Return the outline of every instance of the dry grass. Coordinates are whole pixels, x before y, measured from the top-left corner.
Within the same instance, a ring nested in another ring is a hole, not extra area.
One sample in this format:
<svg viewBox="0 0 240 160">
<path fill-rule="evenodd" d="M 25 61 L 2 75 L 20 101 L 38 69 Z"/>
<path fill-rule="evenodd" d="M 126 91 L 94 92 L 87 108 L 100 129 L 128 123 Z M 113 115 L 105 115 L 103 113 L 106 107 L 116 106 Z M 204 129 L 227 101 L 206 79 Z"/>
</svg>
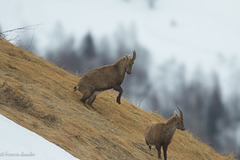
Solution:
<svg viewBox="0 0 240 160">
<path fill-rule="evenodd" d="M 94 104 L 96 111 L 92 109 L 88 109 L 79 102 L 81 94 L 73 91 L 73 87 L 78 83 L 79 78 L 28 52 L 14 46 L 0 38 L 0 113 L 26 128 L 38 134 L 61 147 L 74 156 L 82 160 L 107 159 L 142 159 L 157 159 L 157 152 L 153 150 L 150 152 L 144 141 L 144 131 L 147 124 L 151 121 L 166 121 L 160 116 L 149 113 L 123 100 L 120 106 L 115 101 L 117 94 L 109 91 L 103 93 L 98 96 Z M 168 156 L 170 160 L 227 160 L 234 159 L 234 156 L 223 156 L 218 154 L 210 147 L 194 138 L 190 133 L 186 132 L 177 131 L 174 136 L 173 140 L 169 147 Z"/>
</svg>

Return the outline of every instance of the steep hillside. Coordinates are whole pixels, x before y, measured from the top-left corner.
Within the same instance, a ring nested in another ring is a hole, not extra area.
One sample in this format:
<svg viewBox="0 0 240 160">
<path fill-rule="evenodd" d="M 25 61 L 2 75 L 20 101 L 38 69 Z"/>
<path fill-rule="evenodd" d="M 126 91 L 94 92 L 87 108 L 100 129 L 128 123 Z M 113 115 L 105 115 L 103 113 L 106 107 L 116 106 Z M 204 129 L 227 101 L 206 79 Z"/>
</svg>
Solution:
<svg viewBox="0 0 240 160">
<path fill-rule="evenodd" d="M 0 40 L 0 113 L 24 127 L 38 134 L 48 140 L 56 144 L 74 156 L 82 160 L 107 159 L 157 159 L 157 154 L 155 150 L 149 151 L 144 141 L 144 131 L 147 124 L 151 121 L 166 121 L 162 117 L 147 112 L 123 100 L 121 106 L 115 102 L 116 94 L 109 91 L 103 93 L 98 96 L 94 104 L 96 111 L 92 109 L 88 109 L 79 102 L 81 95 L 79 92 L 73 92 L 73 87 L 77 84 L 79 77 L 73 75 L 61 69 L 41 58 L 39 58 L 30 53 L 19 48 L 1 39 Z M 186 131 L 177 131 L 169 147 L 168 154 L 170 160 L 180 160 L 178 159 L 191 160 L 199 159 L 208 160 L 224 160 L 233 159 L 230 157 L 225 157 L 218 154 L 211 148 L 207 145 L 196 140 L 191 134 Z"/>
</svg>

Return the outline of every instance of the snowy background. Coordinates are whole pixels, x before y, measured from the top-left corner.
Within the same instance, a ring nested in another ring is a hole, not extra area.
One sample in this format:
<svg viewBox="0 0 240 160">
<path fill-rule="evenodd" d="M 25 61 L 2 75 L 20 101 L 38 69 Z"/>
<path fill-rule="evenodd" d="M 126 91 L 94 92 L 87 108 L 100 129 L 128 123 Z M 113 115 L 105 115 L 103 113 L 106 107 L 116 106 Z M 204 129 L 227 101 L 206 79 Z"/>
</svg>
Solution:
<svg viewBox="0 0 240 160">
<path fill-rule="evenodd" d="M 83 73 L 92 68 L 111 63 L 125 54 L 130 54 L 135 48 L 137 52 L 136 64 L 133 68 L 133 74 L 127 77 L 124 87 L 124 97 L 140 107 L 148 111 L 156 111 L 166 118 L 170 117 L 177 106 L 181 106 L 185 114 L 186 127 L 198 137 L 212 146 L 220 153 L 226 153 L 233 152 L 240 155 L 240 120 L 237 113 L 240 113 L 240 87 L 239 83 L 240 69 L 240 0 L 234 0 L 113 0 L 53 0 L 49 1 L 45 0 L 38 1 L 26 0 L 0 0 L 1 7 L 0 14 L 0 32 L 24 26 L 40 24 L 34 27 L 4 34 L 5 38 L 9 40 L 14 44 L 31 51 L 53 62 L 57 65 L 73 73 Z"/>
<path fill-rule="evenodd" d="M 35 133 L 28 130 L 20 126 L 14 122 L 8 119 L 0 114 L 0 125 L 1 129 L 0 134 L 0 139 L 1 143 L 0 150 L 0 159 L 3 160 L 49 160 L 53 159 L 64 160 L 79 160 L 61 148 L 43 138 Z"/>
<path fill-rule="evenodd" d="M 189 0 L 117 0 L 113 1 L 109 0 L 86 0 L 80 1 L 74 0 L 68 1 L 64 0 L 38 1 L 22 0 L 24 1 L 11 0 L 5 1 L 1 0 L 0 2 L 4 7 L 1 8 L 0 22 L 1 30 L 3 31 L 29 25 L 42 24 L 31 31 L 27 31 L 32 41 L 37 44 L 37 51 L 38 55 L 44 56 L 48 47 L 59 44 L 55 41 L 61 41 L 60 35 L 56 35 L 58 30 L 67 35 L 73 35 L 79 42 L 89 31 L 94 37 L 96 42 L 100 42 L 103 38 L 108 37 L 110 42 L 117 36 L 118 30 L 123 30 L 129 39 L 133 38 L 137 39 L 138 43 L 147 49 L 151 54 L 153 73 L 159 64 L 164 62 L 172 57 L 177 61 L 185 64 L 189 71 L 199 66 L 205 72 L 210 73 L 213 71 L 221 71 L 220 77 L 225 80 L 223 84 L 224 94 L 229 92 L 229 87 L 226 82 L 230 82 L 226 74 L 228 74 L 226 70 L 229 64 L 236 68 L 238 64 L 240 48 L 239 44 L 240 40 L 240 2 L 237 0 L 197 0 L 193 1 Z M 24 40 L 20 38 L 14 43 L 18 44 Z M 14 35 L 9 35 L 11 40 Z M 115 46 L 114 41 L 111 45 Z M 130 43 L 132 41 L 126 39 Z"/>
</svg>

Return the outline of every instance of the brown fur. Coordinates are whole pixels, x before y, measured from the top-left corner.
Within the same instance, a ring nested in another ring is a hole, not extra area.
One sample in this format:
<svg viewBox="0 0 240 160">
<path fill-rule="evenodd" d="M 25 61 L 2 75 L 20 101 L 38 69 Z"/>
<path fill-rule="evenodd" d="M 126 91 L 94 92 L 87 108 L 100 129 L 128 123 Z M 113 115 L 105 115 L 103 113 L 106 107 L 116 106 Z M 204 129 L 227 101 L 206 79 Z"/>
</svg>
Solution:
<svg viewBox="0 0 240 160">
<path fill-rule="evenodd" d="M 123 82 L 125 77 L 125 73 L 131 74 L 132 68 L 132 66 L 136 57 L 136 53 L 137 52 L 133 51 L 133 57 L 132 59 L 130 55 L 120 58 L 118 61 L 111 65 L 107 65 L 96 69 L 91 70 L 81 77 L 79 82 L 77 86 L 75 88 L 74 86 L 74 91 L 79 90 L 83 95 L 84 96 L 80 99 L 84 104 L 87 99 L 88 99 L 88 104 L 91 105 L 94 101 L 97 95 L 98 94 L 104 90 L 113 89 L 119 92 L 119 94 L 117 98 L 117 103 L 121 104 L 121 103 L 120 99 L 123 92 L 123 90 L 121 87 L 122 82 Z"/>
<path fill-rule="evenodd" d="M 185 130 L 184 126 L 184 122 L 182 111 L 178 108 L 180 112 L 180 117 L 175 111 L 175 115 L 173 116 L 165 123 L 152 122 L 147 125 L 145 133 L 145 139 L 146 143 L 149 147 L 150 151 L 151 149 L 151 145 L 155 145 L 156 148 L 158 152 L 158 157 L 161 158 L 161 147 L 163 147 L 164 157 L 165 160 L 167 160 L 167 150 L 168 146 L 171 142 L 171 140 L 174 134 L 176 129 Z"/>
</svg>

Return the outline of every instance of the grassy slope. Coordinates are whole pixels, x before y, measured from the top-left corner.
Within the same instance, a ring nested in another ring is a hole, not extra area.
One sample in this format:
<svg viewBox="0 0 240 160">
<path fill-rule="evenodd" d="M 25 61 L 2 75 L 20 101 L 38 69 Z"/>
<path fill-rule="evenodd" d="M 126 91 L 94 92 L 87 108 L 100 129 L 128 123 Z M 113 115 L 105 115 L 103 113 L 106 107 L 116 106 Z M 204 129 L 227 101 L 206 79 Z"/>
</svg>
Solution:
<svg viewBox="0 0 240 160">
<path fill-rule="evenodd" d="M 81 94 L 80 92 L 73 92 L 73 87 L 77 84 L 79 77 L 73 75 L 40 58 L 5 41 L 0 38 L 0 113 L 26 128 L 38 134 L 61 147 L 74 156 L 82 160 L 95 159 L 157 159 L 157 154 L 155 150 L 149 151 L 144 141 L 144 131 L 147 124 L 151 121 L 158 121 L 162 122 L 166 120 L 157 115 L 149 113 L 123 100 L 121 106 L 115 102 L 116 94 L 109 91 L 103 93 L 98 96 L 94 104 L 96 111 L 86 108 L 79 101 Z M 174 136 L 173 140 L 169 147 L 168 154 L 170 160 L 182 159 L 187 160 L 203 159 L 204 160 L 226 160 L 232 158 L 219 155 L 211 148 L 195 139 L 190 133 L 186 132 L 177 131 Z"/>
</svg>

